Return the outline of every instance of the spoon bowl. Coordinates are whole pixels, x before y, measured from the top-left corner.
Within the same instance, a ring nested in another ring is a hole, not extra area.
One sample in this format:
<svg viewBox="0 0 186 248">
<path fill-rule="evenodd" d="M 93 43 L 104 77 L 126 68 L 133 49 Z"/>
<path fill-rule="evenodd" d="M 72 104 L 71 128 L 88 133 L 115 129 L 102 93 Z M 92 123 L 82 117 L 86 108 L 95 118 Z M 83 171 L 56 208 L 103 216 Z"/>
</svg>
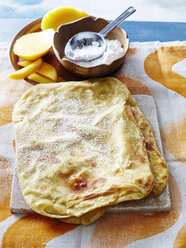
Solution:
<svg viewBox="0 0 186 248">
<path fill-rule="evenodd" d="M 70 39 L 65 47 L 65 57 L 66 57 L 71 60 L 79 62 L 80 61 L 91 61 L 98 58 L 103 55 L 103 54 L 106 50 L 107 46 L 107 44 L 104 38 L 100 33 L 92 32 L 81 32 L 75 35 Z"/>
</svg>

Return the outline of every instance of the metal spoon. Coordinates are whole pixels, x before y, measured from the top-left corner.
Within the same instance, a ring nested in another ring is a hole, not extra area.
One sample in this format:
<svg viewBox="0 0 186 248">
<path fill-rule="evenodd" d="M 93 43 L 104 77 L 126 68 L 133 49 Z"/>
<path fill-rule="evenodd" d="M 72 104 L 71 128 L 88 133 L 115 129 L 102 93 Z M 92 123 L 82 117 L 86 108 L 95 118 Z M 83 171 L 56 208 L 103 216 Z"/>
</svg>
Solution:
<svg viewBox="0 0 186 248">
<path fill-rule="evenodd" d="M 67 43 L 65 47 L 64 54 L 65 52 L 65 57 L 73 61 L 90 61 L 96 59 L 101 56 L 103 55 L 106 50 L 107 46 L 106 42 L 104 38 L 110 31 L 120 24 L 128 17 L 136 11 L 136 9 L 135 8 L 131 6 L 126 10 L 118 17 L 113 21 L 110 23 L 102 30 L 98 33 L 94 32 L 81 32 L 73 36 Z M 90 47 L 91 45 L 91 49 L 89 49 Z"/>
</svg>

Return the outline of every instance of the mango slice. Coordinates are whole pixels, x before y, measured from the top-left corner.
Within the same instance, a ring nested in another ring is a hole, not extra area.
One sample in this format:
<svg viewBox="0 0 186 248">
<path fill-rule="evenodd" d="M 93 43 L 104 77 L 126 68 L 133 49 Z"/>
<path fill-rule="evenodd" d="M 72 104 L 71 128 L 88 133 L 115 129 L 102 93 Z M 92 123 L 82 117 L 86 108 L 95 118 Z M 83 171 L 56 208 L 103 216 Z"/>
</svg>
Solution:
<svg viewBox="0 0 186 248">
<path fill-rule="evenodd" d="M 41 67 L 42 63 L 42 59 L 39 59 L 29 65 L 21 69 L 16 71 L 16 72 L 9 75 L 8 77 L 11 79 L 13 79 L 17 80 L 26 78 L 27 76 L 34 72 L 35 72 Z"/>
<path fill-rule="evenodd" d="M 16 42 L 13 49 L 14 53 L 20 57 L 25 59 L 28 60 L 32 60 L 32 61 L 37 59 L 40 58 L 47 53 L 52 46 L 53 40 L 54 31 L 53 29 L 49 29 L 44 31 L 32 33 L 24 35 L 16 41 Z"/>
<path fill-rule="evenodd" d="M 47 63 L 43 62 L 40 68 L 37 72 L 42 75 L 54 81 L 57 81 L 57 72 L 55 68 L 51 65 Z"/>
<path fill-rule="evenodd" d="M 51 65 L 45 62 L 43 62 L 41 66 L 37 72 L 37 73 L 41 74 L 41 75 L 46 77 L 54 81 L 54 82 L 57 81 L 57 72 L 55 68 Z M 25 61 L 27 60 L 18 62 L 18 66 L 19 65 L 23 67 L 27 66 L 32 63 L 29 61 Z"/>
<path fill-rule="evenodd" d="M 31 64 L 32 62 L 33 61 L 23 60 L 25 61 L 21 61 L 17 62 L 18 65 L 22 67 L 25 67 Z"/>
<path fill-rule="evenodd" d="M 88 14 L 82 11 L 79 11 L 73 8 L 67 7 L 61 7 L 52 10 L 45 14 L 45 15 L 42 20 L 41 25 L 41 29 L 44 30 L 51 28 L 53 28 L 56 32 L 60 25 L 75 21 L 81 18 L 88 16 Z"/>
<path fill-rule="evenodd" d="M 40 83 L 47 83 L 45 84 L 50 83 L 54 83 L 54 81 L 37 73 L 33 73 L 29 75 L 28 78 L 29 79 L 35 82 Z"/>
</svg>

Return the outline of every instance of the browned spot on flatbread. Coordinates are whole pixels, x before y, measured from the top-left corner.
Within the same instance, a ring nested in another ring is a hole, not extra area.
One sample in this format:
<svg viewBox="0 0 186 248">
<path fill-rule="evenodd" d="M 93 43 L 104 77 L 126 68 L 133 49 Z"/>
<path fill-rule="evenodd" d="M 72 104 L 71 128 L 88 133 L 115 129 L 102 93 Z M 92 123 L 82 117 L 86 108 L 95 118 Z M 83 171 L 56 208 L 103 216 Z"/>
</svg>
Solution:
<svg viewBox="0 0 186 248">
<path fill-rule="evenodd" d="M 65 223 L 58 221 L 54 219 L 35 214 L 31 214 L 33 215 L 27 215 L 19 219 L 12 224 L 6 231 L 3 237 L 2 244 L 2 248 L 15 247 L 24 248 L 29 247 L 36 248 L 40 248 L 45 247 L 47 243 L 51 240 L 72 230 L 79 226 L 78 225 Z"/>
<path fill-rule="evenodd" d="M 76 191 L 83 190 L 87 188 L 87 179 L 83 177 L 71 177 L 73 178 L 69 178 L 69 180 L 68 184 L 70 188 L 74 191 Z"/>
<path fill-rule="evenodd" d="M 0 222 L 12 215 L 11 211 L 10 210 L 10 201 L 11 187 L 12 183 L 13 165 L 4 158 L 1 155 L 0 158 Z"/>
<path fill-rule="evenodd" d="M 130 190 L 126 190 L 125 194 L 128 195 L 129 194 L 133 194 L 134 192 L 131 188 Z"/>
<path fill-rule="evenodd" d="M 135 118 L 138 114 L 138 112 L 132 109 L 131 108 L 132 113 L 134 116 Z"/>
<path fill-rule="evenodd" d="M 87 195 L 84 199 L 84 200 L 88 200 L 96 197 L 99 195 L 97 193 L 93 193 L 89 195 Z"/>
<path fill-rule="evenodd" d="M 14 107 L 14 105 L 9 105 L 5 106 L 0 106 L 0 126 L 2 126 L 12 122 L 12 114 Z"/>
<path fill-rule="evenodd" d="M 131 78 L 126 77 L 119 75 L 121 76 L 117 76 L 117 79 L 120 80 L 120 81 L 125 83 L 129 90 L 131 94 L 136 95 L 141 94 L 148 95 L 152 95 L 148 87 L 142 83 Z"/>
<path fill-rule="evenodd" d="M 160 178 L 164 179 L 167 179 L 168 177 L 169 176 L 165 175 Z"/>
<path fill-rule="evenodd" d="M 92 167 L 96 167 L 96 163 L 94 161 L 91 165 Z"/>
<path fill-rule="evenodd" d="M 68 179 L 71 175 L 75 173 L 75 170 L 71 170 L 67 172 L 62 172 L 61 170 L 58 174 L 59 177 L 63 178 L 67 178 Z"/>
<path fill-rule="evenodd" d="M 174 243 L 173 248 L 186 248 L 186 225 L 185 223 L 179 231 L 176 238 Z"/>
<path fill-rule="evenodd" d="M 140 179 L 135 180 L 138 182 L 136 183 L 142 184 L 144 182 L 142 181 L 144 180 Z"/>
<path fill-rule="evenodd" d="M 115 184 L 114 186 L 113 184 L 110 188 L 103 192 L 97 193 L 93 193 L 89 195 L 88 195 L 83 199 L 86 200 L 87 200 L 100 196 L 108 195 L 114 192 L 116 188 Z"/>
<path fill-rule="evenodd" d="M 146 160 L 142 155 L 140 158 L 141 163 L 145 163 L 146 161 Z"/>
<path fill-rule="evenodd" d="M 172 154 L 181 162 L 186 165 L 186 117 L 181 117 L 175 121 L 167 122 L 165 124 L 161 129 L 161 132 L 162 140 L 165 150 L 165 152 L 169 151 Z"/>
<path fill-rule="evenodd" d="M 97 223 L 91 238 L 90 246 L 96 248 L 102 247 L 103 248 L 122 248 L 135 241 L 150 237 L 166 230 L 175 224 L 179 216 L 182 207 L 181 198 L 178 186 L 175 180 L 171 174 L 169 178 L 169 183 L 171 195 L 172 207 L 171 211 L 168 213 L 156 213 L 151 215 L 135 214 L 112 214 L 104 216 Z"/>
<path fill-rule="evenodd" d="M 152 141 L 148 141 L 147 143 L 146 141 L 146 149 L 148 150 L 152 150 L 150 151 L 154 150 L 153 143 Z"/>
<path fill-rule="evenodd" d="M 141 124 L 142 128 L 147 128 L 148 127 L 148 123 L 146 122 L 142 122 Z M 152 137 L 152 136 L 151 135 L 151 137 Z"/>
<path fill-rule="evenodd" d="M 166 168 L 168 166 L 163 162 L 161 162 L 161 165 Z"/>
<path fill-rule="evenodd" d="M 186 46 L 172 46 L 170 47 L 162 47 L 158 48 L 155 52 L 148 55 L 146 59 L 145 58 L 144 67 L 145 71 L 150 78 L 160 83 L 166 87 L 186 97 L 186 78 L 185 78 L 178 74 L 172 71 L 172 66 L 178 62 L 186 58 Z"/>
</svg>

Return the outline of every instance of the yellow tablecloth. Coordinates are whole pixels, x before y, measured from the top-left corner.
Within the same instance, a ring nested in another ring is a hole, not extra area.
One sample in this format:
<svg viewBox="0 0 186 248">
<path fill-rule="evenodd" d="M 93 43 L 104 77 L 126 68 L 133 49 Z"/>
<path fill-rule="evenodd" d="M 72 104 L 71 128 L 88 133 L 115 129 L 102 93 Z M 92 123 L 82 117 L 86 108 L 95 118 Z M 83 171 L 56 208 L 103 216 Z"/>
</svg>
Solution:
<svg viewBox="0 0 186 248">
<path fill-rule="evenodd" d="M 105 248 L 142 247 L 155 248 L 159 247 L 166 248 L 182 248 L 186 247 L 186 99 L 186 42 L 171 42 L 167 43 L 153 42 L 147 43 L 132 43 L 125 64 L 113 75 L 126 83 L 132 94 L 145 94 L 153 96 L 156 104 L 163 145 L 164 154 L 170 169 L 169 185 L 171 194 L 172 208 L 169 213 L 157 213 L 149 215 L 141 214 L 115 214 L 103 216 L 101 219 L 89 226 L 82 226 L 62 223 L 36 214 L 32 215 L 29 214 L 23 215 L 12 214 L 9 209 L 13 169 L 15 160 L 14 141 L 14 137 L 11 117 L 14 106 L 16 102 L 24 92 L 34 86 L 23 80 L 17 81 L 8 79 L 7 75 L 13 71 L 8 58 L 8 43 L 0 43 L 0 242 L 3 248 L 13 247 L 24 248 L 28 247 L 31 248 L 49 247 L 53 248 L 78 248 Z"/>
</svg>

